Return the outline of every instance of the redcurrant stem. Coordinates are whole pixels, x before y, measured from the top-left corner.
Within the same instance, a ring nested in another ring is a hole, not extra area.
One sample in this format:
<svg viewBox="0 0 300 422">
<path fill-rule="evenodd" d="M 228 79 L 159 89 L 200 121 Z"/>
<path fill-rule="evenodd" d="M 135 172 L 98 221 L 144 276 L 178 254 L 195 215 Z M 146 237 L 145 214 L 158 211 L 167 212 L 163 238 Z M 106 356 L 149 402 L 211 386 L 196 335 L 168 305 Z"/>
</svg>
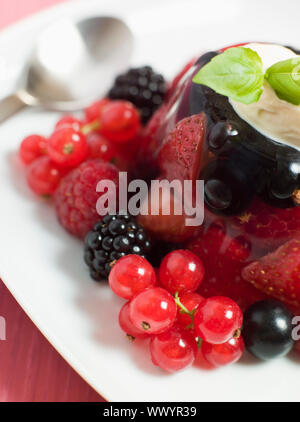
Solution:
<svg viewBox="0 0 300 422">
<path fill-rule="evenodd" d="M 194 327 L 194 315 L 196 311 L 196 308 L 195 308 L 191 311 L 190 311 L 181 303 L 178 292 L 176 292 L 174 297 L 175 301 L 175 302 L 180 309 L 180 313 L 186 314 L 190 316 L 192 322 L 188 325 L 186 327 L 187 330 L 193 329 Z M 199 337 L 198 336 L 196 341 L 197 343 L 197 348 L 200 349 L 202 344 L 202 339 Z"/>
<path fill-rule="evenodd" d="M 82 126 L 81 131 L 84 135 L 86 135 L 90 133 L 100 129 L 101 125 L 100 121 L 97 119 L 93 121 Z"/>
<path fill-rule="evenodd" d="M 188 311 L 188 309 L 181 303 L 178 292 L 176 292 L 175 295 L 175 302 L 180 309 L 180 312 L 186 314 L 188 314 L 192 319 L 193 317 L 193 311 Z"/>
</svg>

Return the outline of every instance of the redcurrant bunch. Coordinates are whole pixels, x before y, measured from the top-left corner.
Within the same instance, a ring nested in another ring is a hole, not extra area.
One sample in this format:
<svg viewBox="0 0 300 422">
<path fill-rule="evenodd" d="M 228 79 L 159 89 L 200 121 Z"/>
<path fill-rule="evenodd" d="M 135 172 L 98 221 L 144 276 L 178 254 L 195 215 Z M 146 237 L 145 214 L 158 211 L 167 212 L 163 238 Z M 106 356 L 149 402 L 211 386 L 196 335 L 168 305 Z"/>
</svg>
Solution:
<svg viewBox="0 0 300 422">
<path fill-rule="evenodd" d="M 169 372 L 177 371 L 189 366 L 194 362 L 197 354 L 197 345 L 202 347 L 202 355 L 210 364 L 216 367 L 237 361 L 243 353 L 244 345 L 240 332 L 242 321 L 242 313 L 237 304 L 228 298 L 219 296 L 206 299 L 194 291 L 200 284 L 204 275 L 204 268 L 201 260 L 188 251 L 182 250 L 177 250 L 168 254 L 162 262 L 158 274 L 161 287 L 157 287 L 155 271 L 148 261 L 139 255 L 130 255 L 120 258 L 114 265 L 109 276 L 109 285 L 117 295 L 129 300 L 122 308 L 119 315 L 119 323 L 121 328 L 130 339 L 151 337 L 150 346 L 151 357 L 154 364 Z M 173 294 L 175 288 L 179 289 L 182 293 L 179 298 L 178 290 Z"/>
</svg>

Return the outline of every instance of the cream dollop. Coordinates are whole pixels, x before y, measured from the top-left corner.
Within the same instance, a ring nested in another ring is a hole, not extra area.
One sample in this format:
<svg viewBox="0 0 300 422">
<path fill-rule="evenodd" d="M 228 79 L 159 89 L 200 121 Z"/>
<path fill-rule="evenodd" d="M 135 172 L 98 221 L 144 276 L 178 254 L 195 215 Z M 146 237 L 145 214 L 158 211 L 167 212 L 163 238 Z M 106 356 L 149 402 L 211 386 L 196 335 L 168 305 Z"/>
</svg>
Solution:
<svg viewBox="0 0 300 422">
<path fill-rule="evenodd" d="M 240 117 L 261 133 L 281 143 L 293 146 L 300 150 L 300 107 L 279 99 L 271 86 L 265 81 L 264 86 L 264 90 L 258 102 L 247 105 L 229 99 L 229 100 L 235 111 Z M 251 43 L 246 46 L 256 51 L 262 59 L 264 71 L 269 67 L 275 63 L 284 60 L 297 56 L 293 51 L 285 47 L 279 45 Z"/>
</svg>

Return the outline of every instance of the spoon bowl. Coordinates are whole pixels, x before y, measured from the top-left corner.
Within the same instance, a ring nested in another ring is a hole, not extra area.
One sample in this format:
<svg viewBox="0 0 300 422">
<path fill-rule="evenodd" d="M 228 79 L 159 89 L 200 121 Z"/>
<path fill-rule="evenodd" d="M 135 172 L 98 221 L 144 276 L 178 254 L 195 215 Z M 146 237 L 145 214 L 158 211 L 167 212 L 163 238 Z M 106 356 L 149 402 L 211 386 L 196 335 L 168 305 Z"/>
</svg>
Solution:
<svg viewBox="0 0 300 422">
<path fill-rule="evenodd" d="M 16 93 L 6 98 L 0 102 L 0 123 L 25 106 L 38 106 L 52 110 L 63 111 L 72 111 L 84 108 L 95 99 L 105 95 L 116 74 L 121 72 L 128 66 L 133 48 L 133 37 L 129 28 L 122 20 L 112 17 L 93 17 L 74 23 L 68 20 L 57 21 L 45 29 L 41 34 L 23 70 Z"/>
</svg>

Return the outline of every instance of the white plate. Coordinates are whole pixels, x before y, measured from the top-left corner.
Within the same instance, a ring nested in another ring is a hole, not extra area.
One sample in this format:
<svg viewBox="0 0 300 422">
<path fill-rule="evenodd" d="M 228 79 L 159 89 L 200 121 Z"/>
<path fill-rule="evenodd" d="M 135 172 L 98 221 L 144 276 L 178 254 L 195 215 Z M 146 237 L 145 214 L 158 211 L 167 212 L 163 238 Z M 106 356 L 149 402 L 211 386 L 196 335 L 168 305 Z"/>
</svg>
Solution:
<svg viewBox="0 0 300 422">
<path fill-rule="evenodd" d="M 130 345 L 118 328 L 117 317 L 122 301 L 115 297 L 106 286 L 100 286 L 90 280 L 82 260 L 82 244 L 67 234 L 58 224 L 52 208 L 45 202 L 34 197 L 26 186 L 22 169 L 14 155 L 23 136 L 35 132 L 49 134 L 58 116 L 54 113 L 39 112 L 28 110 L 10 120 L 0 127 L 0 190 L 1 194 L 0 245 L 0 275 L 17 300 L 42 332 L 62 355 L 98 392 L 110 401 L 179 401 L 300 400 L 300 388 L 299 363 L 289 357 L 268 363 L 256 363 L 248 360 L 220 370 L 206 371 L 195 367 L 175 375 L 166 375 L 151 364 L 147 348 L 142 344 Z M 241 41 L 256 40 L 267 40 L 300 45 L 299 32 L 300 3 L 296 0 L 289 0 L 288 5 L 280 0 L 273 1 L 209 0 L 162 1 L 82 0 L 64 4 L 32 17 L 9 28 L 0 34 L 0 96 L 6 94 L 13 88 L 16 77 L 35 37 L 45 24 L 63 16 L 79 17 L 98 13 L 120 15 L 125 18 L 134 31 L 136 42 L 133 64 L 150 64 L 170 77 L 191 57 L 202 51 Z"/>
</svg>

